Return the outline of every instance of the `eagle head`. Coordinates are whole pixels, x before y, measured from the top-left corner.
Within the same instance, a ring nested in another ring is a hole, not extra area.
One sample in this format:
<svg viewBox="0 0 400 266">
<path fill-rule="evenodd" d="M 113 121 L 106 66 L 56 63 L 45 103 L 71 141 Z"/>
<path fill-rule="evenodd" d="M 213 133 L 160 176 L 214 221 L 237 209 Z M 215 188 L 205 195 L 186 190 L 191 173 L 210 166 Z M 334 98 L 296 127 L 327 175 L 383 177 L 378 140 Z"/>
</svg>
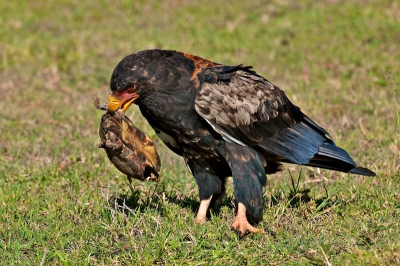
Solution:
<svg viewBox="0 0 400 266">
<path fill-rule="evenodd" d="M 120 61 L 112 73 L 110 81 L 110 90 L 108 105 L 108 110 L 113 113 L 120 108 L 124 113 L 131 104 L 139 100 L 149 94 L 156 89 L 155 69 L 157 69 L 154 65 L 158 63 L 156 51 L 151 54 L 147 51 L 141 52 L 129 55 Z"/>
</svg>

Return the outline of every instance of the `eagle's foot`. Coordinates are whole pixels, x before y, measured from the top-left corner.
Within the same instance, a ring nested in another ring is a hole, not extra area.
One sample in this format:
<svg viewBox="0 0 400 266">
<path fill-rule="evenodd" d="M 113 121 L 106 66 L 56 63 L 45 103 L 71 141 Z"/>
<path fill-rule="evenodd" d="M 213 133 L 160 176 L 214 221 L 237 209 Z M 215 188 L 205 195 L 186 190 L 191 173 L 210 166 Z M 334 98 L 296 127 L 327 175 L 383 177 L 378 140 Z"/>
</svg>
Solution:
<svg viewBox="0 0 400 266">
<path fill-rule="evenodd" d="M 207 211 L 211 201 L 212 197 L 212 196 L 208 199 L 201 200 L 199 208 L 197 215 L 195 219 L 195 222 L 199 224 L 204 224 L 205 220 L 206 222 L 206 217 Z"/>
<path fill-rule="evenodd" d="M 232 225 L 231 226 L 231 230 L 236 232 L 240 238 L 250 233 L 260 233 L 265 234 L 265 231 L 262 229 L 258 229 L 252 226 L 248 221 L 246 215 L 246 210 L 245 206 L 241 203 L 239 203 L 238 206 L 238 211 L 234 221 Z"/>
</svg>

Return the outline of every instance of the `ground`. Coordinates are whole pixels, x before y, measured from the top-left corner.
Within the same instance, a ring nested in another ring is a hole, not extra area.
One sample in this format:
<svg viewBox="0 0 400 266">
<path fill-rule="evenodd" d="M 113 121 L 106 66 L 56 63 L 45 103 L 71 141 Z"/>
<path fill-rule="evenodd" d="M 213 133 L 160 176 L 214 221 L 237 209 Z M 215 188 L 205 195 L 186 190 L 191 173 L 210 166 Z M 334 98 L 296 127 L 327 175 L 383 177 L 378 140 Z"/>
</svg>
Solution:
<svg viewBox="0 0 400 266">
<path fill-rule="evenodd" d="M 400 264 L 400 73 L 400 5 L 395 1 L 302 1 L 298 2 L 284 1 L 203 1 L 199 2 L 171 0 L 161 1 L 7 1 L 0 6 L 0 118 L 0 264 L 5 265 L 127 265 L 177 265 L 188 264 L 204 265 L 315 264 L 319 265 Z M 161 182 L 157 183 L 128 182 L 108 160 L 104 151 L 97 148 L 99 140 L 97 131 L 102 113 L 94 108 L 91 97 L 98 95 L 106 100 L 111 73 L 116 64 L 127 54 L 149 48 L 173 49 L 195 54 L 220 63 L 253 65 L 256 71 L 283 89 L 291 100 L 315 121 L 329 131 L 337 144 L 348 150 L 357 163 L 378 173 L 376 178 L 360 177 L 306 167 L 286 166 L 284 172 L 269 176 L 264 195 L 265 204 L 263 222 L 257 227 L 265 229 L 266 235 L 249 235 L 241 240 L 229 230 L 234 218 L 231 178 L 228 182 L 227 197 L 210 214 L 204 225 L 196 225 L 194 218 L 198 205 L 197 187 L 180 158 L 168 151 L 135 108 L 130 108 L 128 114 L 132 121 L 155 141 L 162 160 Z"/>
</svg>

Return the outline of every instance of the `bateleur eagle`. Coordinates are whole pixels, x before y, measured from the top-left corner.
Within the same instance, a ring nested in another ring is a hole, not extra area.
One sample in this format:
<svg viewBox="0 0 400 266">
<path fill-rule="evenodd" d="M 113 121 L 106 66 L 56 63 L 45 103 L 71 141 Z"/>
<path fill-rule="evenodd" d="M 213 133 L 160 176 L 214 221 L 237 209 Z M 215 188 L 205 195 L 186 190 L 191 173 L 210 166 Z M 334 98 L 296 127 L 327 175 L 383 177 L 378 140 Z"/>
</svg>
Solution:
<svg viewBox="0 0 400 266">
<path fill-rule="evenodd" d="M 237 214 L 231 228 L 242 236 L 249 232 L 265 232 L 252 226 L 262 220 L 262 188 L 266 183 L 266 174 L 281 170 L 281 162 L 318 167 L 337 171 L 368 176 L 375 176 L 374 172 L 358 166 L 346 151 L 336 146 L 326 130 L 316 124 L 288 99 L 282 90 L 252 70 L 250 66 L 235 65 L 229 66 L 217 63 L 195 56 L 181 52 L 165 50 L 146 50 L 127 56 L 118 64 L 113 72 L 110 82 L 111 89 L 108 106 L 109 112 L 114 112 L 120 108 L 124 111 L 133 103 L 138 105 L 142 114 L 164 143 L 174 152 L 183 157 L 199 187 L 200 205 L 196 218 L 197 223 L 205 222 L 207 209 L 225 191 L 225 181 L 228 176 L 233 176 L 234 194 L 237 205 Z"/>
</svg>

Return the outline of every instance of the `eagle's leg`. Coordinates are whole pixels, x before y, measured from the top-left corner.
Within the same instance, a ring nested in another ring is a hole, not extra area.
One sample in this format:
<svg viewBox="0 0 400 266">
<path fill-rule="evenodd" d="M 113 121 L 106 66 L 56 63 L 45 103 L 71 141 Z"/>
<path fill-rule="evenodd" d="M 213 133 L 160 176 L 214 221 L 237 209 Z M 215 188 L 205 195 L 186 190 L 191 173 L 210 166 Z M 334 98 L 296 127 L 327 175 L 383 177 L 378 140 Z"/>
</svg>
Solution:
<svg viewBox="0 0 400 266">
<path fill-rule="evenodd" d="M 237 203 L 237 214 L 231 228 L 240 234 L 240 238 L 249 232 L 254 233 L 260 232 L 262 233 L 265 231 L 254 228 L 250 223 L 256 224 L 262 220 L 262 209 L 263 205 L 262 190 L 262 186 L 266 184 L 266 174 L 261 160 L 258 153 L 252 148 L 231 143 L 225 143 L 225 158 L 231 168 L 233 180 L 235 199 Z"/>
<path fill-rule="evenodd" d="M 249 233 L 260 233 L 265 234 L 265 231 L 262 229 L 258 229 L 252 226 L 248 221 L 246 215 L 246 208 L 243 204 L 239 202 L 236 216 L 231 226 L 231 230 L 236 232 L 238 233 L 240 237 L 242 237 Z"/>
<path fill-rule="evenodd" d="M 195 160 L 186 160 L 187 165 L 191 171 L 192 175 L 195 177 L 199 190 L 200 204 L 198 212 L 195 221 L 201 224 L 205 222 L 208 209 L 213 200 L 217 199 L 224 191 L 224 184 L 214 171 L 209 165 L 203 158 L 200 157 Z"/>
<path fill-rule="evenodd" d="M 204 199 L 200 201 L 200 205 L 199 208 L 195 221 L 200 224 L 202 224 L 205 222 L 206 218 L 207 211 L 211 202 L 212 197 L 211 195 L 209 199 Z"/>
</svg>

